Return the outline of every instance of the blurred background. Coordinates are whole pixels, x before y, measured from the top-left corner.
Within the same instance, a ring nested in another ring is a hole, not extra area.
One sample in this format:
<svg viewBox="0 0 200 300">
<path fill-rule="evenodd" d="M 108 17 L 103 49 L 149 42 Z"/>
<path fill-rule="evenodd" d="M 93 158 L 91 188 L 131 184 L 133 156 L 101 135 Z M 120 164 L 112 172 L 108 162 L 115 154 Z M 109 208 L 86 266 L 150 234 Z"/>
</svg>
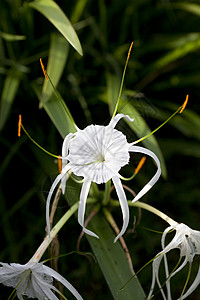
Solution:
<svg viewBox="0 0 200 300">
<path fill-rule="evenodd" d="M 179 222 L 183 222 L 194 229 L 200 230 L 200 146 L 200 102 L 200 6 L 199 1 L 135 0 L 113 1 L 99 0 L 85 0 L 69 1 L 55 1 L 68 17 L 76 31 L 83 49 L 83 56 L 79 55 L 66 40 L 62 41 L 62 51 L 60 59 L 63 70 L 56 85 L 80 129 L 90 124 L 108 124 L 112 110 L 111 100 L 111 83 L 118 92 L 127 54 L 130 44 L 134 43 L 125 78 L 122 96 L 126 101 L 148 125 L 153 130 L 172 114 L 184 101 L 189 93 L 189 103 L 182 115 L 178 115 L 155 134 L 163 156 L 163 176 L 155 186 L 142 200 L 158 208 Z M 46 149 L 55 154 L 60 154 L 63 139 L 57 130 L 39 101 L 40 93 L 44 78 L 39 62 L 40 56 L 46 66 L 53 41 L 59 34 L 55 27 L 42 15 L 29 5 L 29 1 L 14 0 L 2 0 L 0 4 L 0 145 L 1 152 L 0 183 L 0 261 L 26 263 L 42 241 L 45 234 L 45 202 L 49 188 L 58 171 L 57 162 L 39 149 L 23 134 L 21 138 L 17 137 L 18 114 L 22 114 L 23 124 L 34 139 Z M 129 229 L 124 237 L 132 257 L 134 267 L 136 271 L 159 252 L 161 234 L 167 226 L 163 221 L 147 212 L 132 208 Z M 113 299 L 97 264 L 77 254 L 73 254 L 66 258 L 61 258 L 58 266 L 61 273 L 75 286 L 85 299 Z M 73 217 L 59 234 L 60 248 L 61 254 L 75 250 L 78 237 L 82 230 Z M 148 160 L 134 181 L 128 184 L 137 193 L 155 171 L 152 162 Z M 179 297 L 186 279 L 188 268 L 173 278 L 173 292 L 175 298 Z M 151 266 L 149 265 L 138 275 L 144 289 L 147 294 L 151 283 Z M 121 129 L 127 136 L 129 141 L 136 140 L 140 132 L 131 130 L 125 123 L 121 122 Z M 64 213 L 68 207 L 65 201 L 61 196 L 56 219 Z M 170 262 L 173 270 L 179 257 L 179 252 L 174 251 L 170 257 Z M 1 286 L 1 299 L 7 299 L 12 290 Z M 80 251 L 91 251 L 88 241 L 83 237 Z M 121 213 L 119 208 L 112 213 L 121 227 Z M 192 281 L 198 268 L 200 261 L 196 256 L 193 266 Z M 130 168 L 136 167 L 140 157 L 135 155 L 131 160 L 133 164 Z M 198 288 L 188 299 L 200 299 Z M 156 234 L 146 228 L 161 232 Z M 154 299 L 161 299 L 159 292 Z M 137 225 L 134 229 L 135 217 Z M 55 73 L 60 71 L 55 67 Z"/>
</svg>

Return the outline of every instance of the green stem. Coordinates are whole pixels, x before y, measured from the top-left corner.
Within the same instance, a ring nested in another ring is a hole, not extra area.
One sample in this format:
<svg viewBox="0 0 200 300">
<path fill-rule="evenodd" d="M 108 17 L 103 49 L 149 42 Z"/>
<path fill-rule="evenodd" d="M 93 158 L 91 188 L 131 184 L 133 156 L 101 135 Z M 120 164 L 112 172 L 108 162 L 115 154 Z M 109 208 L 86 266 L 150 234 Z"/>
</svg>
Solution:
<svg viewBox="0 0 200 300">
<path fill-rule="evenodd" d="M 110 199 L 110 192 L 111 184 L 111 180 L 109 180 L 109 181 L 105 183 L 105 188 L 104 197 L 102 203 L 103 206 L 106 206 L 108 203 Z"/>
<path fill-rule="evenodd" d="M 45 237 L 42 243 L 36 251 L 32 258 L 31 258 L 29 262 L 39 262 L 39 261 L 48 247 L 49 245 L 52 241 L 63 226 L 69 219 L 77 210 L 79 206 L 79 202 L 77 202 L 72 206 L 70 208 L 57 223 L 52 229 L 50 233 L 50 239 L 49 236 L 47 236 Z M 93 203 L 97 200 L 92 199 L 87 199 L 87 203 Z"/>
<path fill-rule="evenodd" d="M 168 216 L 159 210 L 150 205 L 143 202 L 138 201 L 134 203 L 131 203 L 133 202 L 129 200 L 128 203 L 129 206 L 138 207 L 146 210 L 149 211 L 154 214 L 158 216 L 164 220 L 169 224 L 172 226 L 174 226 L 178 225 L 178 223 Z M 112 206 L 119 206 L 119 202 L 115 200 L 113 200 L 110 202 Z"/>
<path fill-rule="evenodd" d="M 116 114 L 118 109 L 118 108 L 120 100 L 120 99 L 122 92 L 124 80 L 125 76 L 128 63 L 130 56 L 131 51 L 133 44 L 133 42 L 132 42 L 129 49 L 127 57 L 125 66 L 123 72 L 121 83 L 118 97 L 115 108 L 112 116 L 113 119 Z"/>
</svg>

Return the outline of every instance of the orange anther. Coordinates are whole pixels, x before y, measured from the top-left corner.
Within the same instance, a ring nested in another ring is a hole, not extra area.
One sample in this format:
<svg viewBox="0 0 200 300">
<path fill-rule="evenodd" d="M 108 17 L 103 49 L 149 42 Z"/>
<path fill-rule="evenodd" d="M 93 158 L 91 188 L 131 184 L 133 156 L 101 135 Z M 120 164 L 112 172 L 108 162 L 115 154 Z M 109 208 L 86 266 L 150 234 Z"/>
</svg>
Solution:
<svg viewBox="0 0 200 300">
<path fill-rule="evenodd" d="M 61 156 L 58 156 L 58 165 L 59 173 L 61 173 L 62 169 L 62 161 Z"/>
<path fill-rule="evenodd" d="M 140 161 L 136 169 L 135 170 L 135 174 L 137 174 L 140 170 L 144 164 L 146 159 L 146 158 L 147 157 L 143 156 Z"/>
<path fill-rule="evenodd" d="M 22 119 L 21 115 L 19 115 L 18 128 L 18 137 L 22 136 L 21 135 L 21 129 L 22 123 Z"/>
<path fill-rule="evenodd" d="M 40 57 L 40 62 L 42 70 L 47 81 L 48 81 L 48 78 L 47 73 L 44 66 L 41 58 Z"/>
<path fill-rule="evenodd" d="M 131 52 L 133 46 L 133 42 L 132 42 L 129 48 L 128 54 L 127 57 L 127 62 L 129 60 Z"/>
<path fill-rule="evenodd" d="M 190 95 L 186 95 L 186 98 L 182 106 L 181 105 L 181 109 L 179 113 L 182 113 L 186 106 L 188 102 L 189 96 Z"/>
</svg>

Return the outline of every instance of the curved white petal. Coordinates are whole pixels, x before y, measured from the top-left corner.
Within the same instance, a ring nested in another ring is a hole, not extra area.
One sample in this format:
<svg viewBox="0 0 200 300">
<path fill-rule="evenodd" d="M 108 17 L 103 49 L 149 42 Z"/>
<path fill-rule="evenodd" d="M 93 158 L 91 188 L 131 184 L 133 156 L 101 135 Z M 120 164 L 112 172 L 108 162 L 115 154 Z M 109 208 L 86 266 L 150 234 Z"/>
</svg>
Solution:
<svg viewBox="0 0 200 300">
<path fill-rule="evenodd" d="M 153 158 L 157 165 L 158 169 L 156 173 L 152 178 L 143 188 L 136 196 L 132 201 L 133 202 L 135 202 L 140 199 L 143 195 L 147 193 L 157 181 L 159 178 L 161 174 L 161 171 L 160 162 L 156 155 L 151 151 L 145 148 L 138 146 L 130 146 L 129 151 L 132 152 L 137 152 L 145 154 Z"/>
<path fill-rule="evenodd" d="M 42 279 L 38 278 L 37 279 L 37 274 L 32 273 L 31 280 L 31 284 L 33 288 L 34 292 L 35 293 L 34 298 L 36 297 L 40 300 L 49 299 L 54 300 L 58 300 L 58 299 L 55 295 L 51 290 L 52 289 L 54 289 L 54 286 L 45 282 L 44 280 L 40 281 Z M 30 298 L 31 295 L 29 293 L 25 293 L 25 295 L 26 295 Z M 31 298 L 33 298 L 32 296 Z"/>
<path fill-rule="evenodd" d="M 110 127 L 114 128 L 121 118 L 126 118 L 127 120 L 132 122 L 133 121 L 135 120 L 131 118 L 127 115 L 122 114 L 118 114 L 113 118 L 112 118 L 108 126 L 112 126 Z"/>
<path fill-rule="evenodd" d="M 184 295 L 183 293 L 183 296 L 177 300 L 182 300 L 188 297 L 197 287 L 200 283 L 200 267 L 199 267 L 196 277 L 194 281 L 190 287 Z"/>
<path fill-rule="evenodd" d="M 62 169 L 66 166 L 68 161 L 66 157 L 67 157 L 69 148 L 69 142 L 74 135 L 73 133 L 69 133 L 65 138 L 62 146 Z M 67 176 L 64 176 L 61 181 L 62 191 L 63 195 L 64 194 L 66 185 Z"/>
<path fill-rule="evenodd" d="M 52 185 L 49 192 L 46 203 L 46 219 L 47 229 L 49 237 L 50 237 L 50 226 L 49 215 L 49 211 L 50 201 L 54 191 L 57 185 L 64 176 L 66 176 L 66 172 L 70 169 L 70 166 L 68 165 L 66 165 L 64 169 L 63 167 L 62 173 L 57 176 Z"/>
<path fill-rule="evenodd" d="M 86 202 L 90 187 L 91 183 L 91 180 L 85 179 L 85 181 L 83 183 L 80 196 L 80 199 L 78 211 L 78 220 L 79 224 L 83 227 L 83 231 L 88 234 L 94 237 L 99 238 L 96 234 L 89 230 L 84 227 L 84 219 L 86 204 Z"/>
<path fill-rule="evenodd" d="M 115 176 L 111 178 L 113 182 L 119 199 L 121 207 L 123 218 L 123 225 L 121 231 L 114 240 L 114 244 L 118 239 L 119 237 L 123 235 L 127 228 L 129 221 L 129 209 L 126 196 L 120 180 L 119 177 Z"/>
<path fill-rule="evenodd" d="M 62 276 L 54 270 L 47 266 L 43 265 L 44 272 L 48 275 L 52 276 L 53 277 L 64 285 L 76 298 L 76 299 L 81 300 L 83 300 L 82 296 L 81 296 L 75 288 Z"/>
</svg>

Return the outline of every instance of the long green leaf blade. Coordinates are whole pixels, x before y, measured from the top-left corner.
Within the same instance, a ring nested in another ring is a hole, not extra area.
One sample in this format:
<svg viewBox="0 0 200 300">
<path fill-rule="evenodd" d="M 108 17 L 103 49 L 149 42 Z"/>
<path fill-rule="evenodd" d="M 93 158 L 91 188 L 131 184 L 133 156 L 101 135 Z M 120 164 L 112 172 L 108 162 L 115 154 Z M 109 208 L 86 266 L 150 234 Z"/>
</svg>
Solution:
<svg viewBox="0 0 200 300">
<path fill-rule="evenodd" d="M 38 11 L 46 17 L 60 32 L 75 49 L 80 55 L 83 55 L 83 53 L 81 45 L 77 35 L 74 29 L 66 15 L 64 13 L 58 5 L 52 0 L 36 0 L 34 1 L 29 3 L 28 5 Z"/>
<path fill-rule="evenodd" d="M 92 249 L 96 257 L 100 267 L 115 300 L 144 300 L 145 296 L 144 292 L 137 277 L 133 277 L 129 267 L 128 262 L 126 258 L 125 253 L 119 241 L 115 243 L 114 242 L 115 235 L 110 226 L 105 219 L 102 213 L 98 212 L 90 221 L 87 227 L 98 235 L 99 239 L 90 236 L 86 234 L 86 237 L 89 242 Z M 66 187 L 65 195 L 68 202 L 71 207 L 76 201 L 79 201 L 81 185 L 77 185 L 74 181 L 68 180 Z M 87 214 L 86 218 L 91 210 L 88 206 Z"/>
<path fill-rule="evenodd" d="M 20 83 L 21 77 L 19 72 L 15 70 L 11 70 L 10 74 L 5 79 L 2 93 L 0 105 L 0 130 L 2 130 L 3 126 L 4 126 L 6 121 L 13 102 L 15 98 L 18 88 Z"/>
<path fill-rule="evenodd" d="M 68 43 L 63 36 L 58 33 L 53 33 L 51 36 L 50 48 L 49 52 L 47 68 L 47 72 L 51 79 L 55 87 L 56 87 L 60 79 L 66 64 L 67 59 L 69 51 L 69 45 Z M 42 96 L 40 104 L 40 108 L 42 105 L 48 101 L 54 92 L 54 90 L 50 82 L 45 79 L 44 78 L 44 82 L 42 92 Z"/>
</svg>

